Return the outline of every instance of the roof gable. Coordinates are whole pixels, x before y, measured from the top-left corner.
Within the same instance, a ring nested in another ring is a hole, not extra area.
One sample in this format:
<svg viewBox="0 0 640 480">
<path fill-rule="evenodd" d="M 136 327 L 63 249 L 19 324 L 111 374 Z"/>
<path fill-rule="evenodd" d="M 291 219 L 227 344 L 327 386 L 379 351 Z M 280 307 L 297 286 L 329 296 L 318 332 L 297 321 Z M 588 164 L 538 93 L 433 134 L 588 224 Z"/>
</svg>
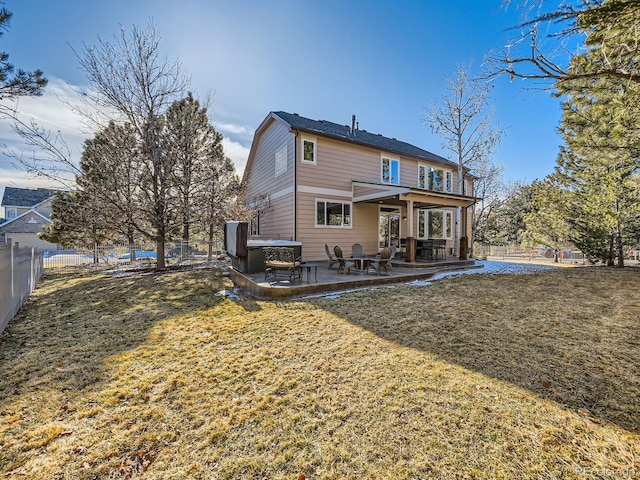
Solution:
<svg viewBox="0 0 640 480">
<path fill-rule="evenodd" d="M 2 206 L 15 207 L 33 207 L 54 196 L 54 192 L 48 189 L 43 188 L 35 189 L 29 189 L 14 187 L 5 187 L 4 194 L 2 200 Z"/>
<path fill-rule="evenodd" d="M 456 166 L 456 164 L 438 155 L 405 142 L 378 134 L 374 134 L 364 130 L 352 129 L 347 125 L 341 125 L 331 122 L 323 120 L 318 121 L 306 118 L 296 114 L 279 111 L 272 113 L 287 123 L 293 128 L 315 133 L 350 142 L 383 150 L 392 153 L 415 157 L 442 164 L 452 166 Z"/>
<path fill-rule="evenodd" d="M 35 222 L 33 222 L 25 220 L 27 216 L 36 217 L 36 223 L 38 226 L 35 231 L 40 231 L 42 225 L 47 225 L 51 224 L 51 220 L 45 216 L 41 214 L 35 210 L 29 210 L 14 218 L 6 221 L 0 225 L 0 231 L 8 231 L 11 229 L 13 233 L 22 233 L 22 230 L 16 231 L 11 227 L 15 224 L 21 225 L 25 223 L 31 224 Z M 23 232 L 26 233 L 34 233 L 32 232 Z"/>
<path fill-rule="evenodd" d="M 255 157 L 258 144 L 260 138 L 267 128 L 275 122 L 277 122 L 290 127 L 288 123 L 281 118 L 275 115 L 273 111 L 267 116 L 253 134 L 254 136 L 245 168 L 243 174 L 242 183 L 245 183 L 248 177 L 249 173 L 253 167 L 253 162 Z"/>
</svg>

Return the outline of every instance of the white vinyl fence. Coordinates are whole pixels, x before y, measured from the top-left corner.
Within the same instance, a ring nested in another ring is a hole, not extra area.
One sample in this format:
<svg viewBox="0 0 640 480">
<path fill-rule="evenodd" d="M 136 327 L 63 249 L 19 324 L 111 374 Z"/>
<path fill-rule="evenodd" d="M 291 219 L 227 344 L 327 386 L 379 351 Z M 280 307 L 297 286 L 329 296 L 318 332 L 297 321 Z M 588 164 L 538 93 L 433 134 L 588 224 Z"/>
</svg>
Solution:
<svg viewBox="0 0 640 480">
<path fill-rule="evenodd" d="M 12 244 L 10 240 L 8 243 L 0 244 L 0 334 L 4 331 L 8 323 L 15 315 L 24 302 L 33 290 L 43 274 L 43 255 L 41 251 L 32 247 L 20 247 L 18 243 Z"/>
</svg>

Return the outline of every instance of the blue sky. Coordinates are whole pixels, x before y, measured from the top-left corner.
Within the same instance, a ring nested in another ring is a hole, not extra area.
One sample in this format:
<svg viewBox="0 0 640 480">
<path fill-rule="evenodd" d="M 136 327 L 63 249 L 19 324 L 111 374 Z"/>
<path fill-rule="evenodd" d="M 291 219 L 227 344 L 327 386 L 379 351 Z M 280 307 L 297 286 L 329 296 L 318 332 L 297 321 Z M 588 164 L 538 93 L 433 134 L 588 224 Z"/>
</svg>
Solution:
<svg viewBox="0 0 640 480">
<path fill-rule="evenodd" d="M 450 154 L 441 148 L 441 138 L 432 134 L 422 120 L 427 106 L 444 95 L 444 77 L 453 75 L 457 64 L 471 63 L 479 68 L 487 51 L 504 46 L 513 33 L 505 30 L 521 21 L 521 12 L 512 6 L 506 11 L 499 0 L 348 1 L 344 0 L 220 1 L 111 0 L 107 3 L 82 0 L 6 0 L 6 7 L 14 14 L 9 31 L 0 38 L 0 49 L 8 52 L 13 65 L 29 70 L 41 68 L 51 83 L 44 97 L 20 100 L 19 108 L 43 121 L 50 129 L 62 131 L 72 148 L 72 154 L 79 159 L 82 140 L 90 134 L 57 98 L 72 95 L 72 88 L 87 83 L 74 51 L 97 43 L 98 37 L 110 41 L 121 25 L 127 30 L 153 22 L 160 36 L 160 50 L 170 60 L 178 59 L 191 79 L 191 89 L 198 98 L 214 92 L 210 113 L 211 121 L 225 137 L 225 150 L 242 172 L 255 129 L 271 110 L 284 110 L 312 118 L 347 124 L 355 113 L 361 129 L 406 141 L 446 157 Z M 556 130 L 560 117 L 560 101 L 524 82 L 497 79 L 492 100 L 496 122 L 506 134 L 494 157 L 506 166 L 504 178 L 529 182 L 552 173 L 560 142 Z M 4 155 L 0 156 L 0 190 L 5 185 L 42 186 L 43 180 L 27 179 Z M 0 123 L 0 147 L 26 149 L 12 134 L 4 119 Z"/>
</svg>

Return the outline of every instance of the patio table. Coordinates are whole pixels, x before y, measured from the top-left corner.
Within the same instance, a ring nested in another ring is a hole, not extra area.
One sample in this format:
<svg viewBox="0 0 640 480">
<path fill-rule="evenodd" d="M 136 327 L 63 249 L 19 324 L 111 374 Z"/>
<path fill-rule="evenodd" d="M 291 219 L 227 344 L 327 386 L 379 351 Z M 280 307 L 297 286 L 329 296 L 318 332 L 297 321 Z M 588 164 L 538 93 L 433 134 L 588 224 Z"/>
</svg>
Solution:
<svg viewBox="0 0 640 480">
<path fill-rule="evenodd" d="M 370 266 L 371 258 L 365 257 L 356 257 L 351 259 L 355 264 L 355 270 L 366 273 L 367 272 L 368 272 Z"/>
</svg>

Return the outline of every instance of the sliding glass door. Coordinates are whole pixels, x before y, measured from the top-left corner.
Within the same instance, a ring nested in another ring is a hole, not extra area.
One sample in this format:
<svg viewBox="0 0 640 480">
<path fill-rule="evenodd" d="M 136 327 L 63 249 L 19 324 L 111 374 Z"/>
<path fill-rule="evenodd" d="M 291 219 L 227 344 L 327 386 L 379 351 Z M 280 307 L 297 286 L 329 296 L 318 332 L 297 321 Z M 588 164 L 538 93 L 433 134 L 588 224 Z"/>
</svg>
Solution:
<svg viewBox="0 0 640 480">
<path fill-rule="evenodd" d="M 380 207 L 379 222 L 379 247 L 380 249 L 394 245 L 399 248 L 400 244 L 400 209 L 392 207 Z"/>
</svg>

